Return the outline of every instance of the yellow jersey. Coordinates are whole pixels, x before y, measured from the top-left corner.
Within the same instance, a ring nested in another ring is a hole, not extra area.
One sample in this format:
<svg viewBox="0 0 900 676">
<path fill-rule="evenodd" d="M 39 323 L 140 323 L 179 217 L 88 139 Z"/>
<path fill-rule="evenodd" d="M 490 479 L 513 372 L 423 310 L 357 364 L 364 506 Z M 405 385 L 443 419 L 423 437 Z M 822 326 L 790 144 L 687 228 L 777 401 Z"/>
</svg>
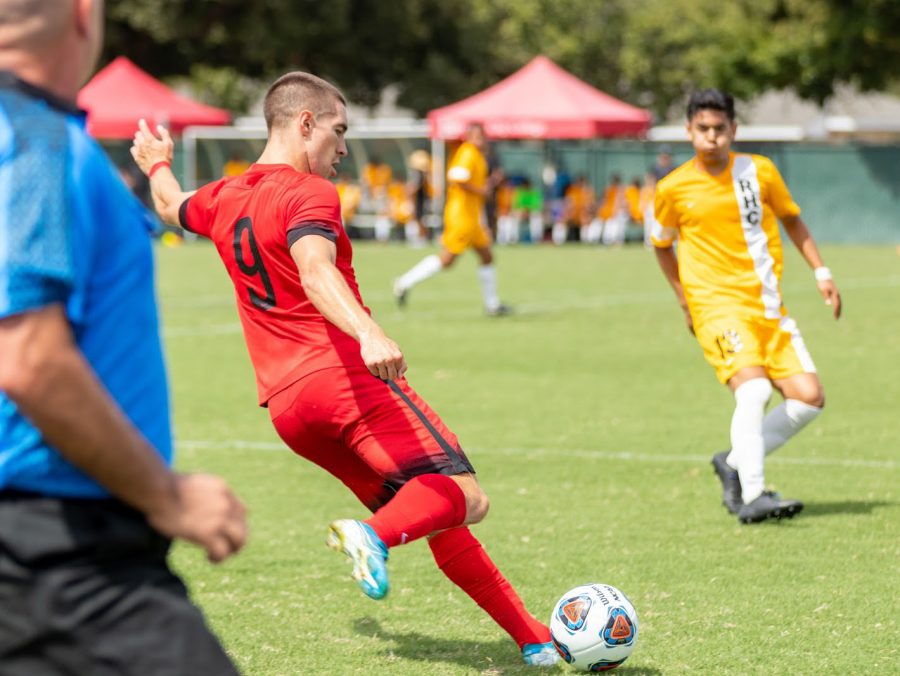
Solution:
<svg viewBox="0 0 900 676">
<path fill-rule="evenodd" d="M 596 196 L 592 188 L 585 184 L 576 183 L 569 186 L 565 192 L 565 196 L 567 203 L 567 209 L 566 220 L 570 222 L 579 224 L 588 222 L 591 216 L 590 211 L 593 204 L 596 200 Z"/>
<path fill-rule="evenodd" d="M 669 248 L 678 240 L 678 270 L 689 309 L 695 322 L 708 318 L 738 312 L 777 320 L 786 314 L 782 304 L 780 285 L 783 263 L 783 251 L 777 219 L 800 215 L 800 208 L 793 200 L 778 170 L 768 158 L 758 155 L 731 153 L 728 168 L 716 177 L 699 170 L 692 159 L 658 182 L 654 203 L 655 220 L 650 238 L 656 247 Z"/>
<path fill-rule="evenodd" d="M 450 227 L 462 226 L 469 227 L 482 226 L 484 222 L 484 213 L 485 199 L 481 196 L 464 189 L 457 183 L 467 183 L 478 189 L 483 189 L 487 186 L 488 166 L 483 153 L 471 142 L 463 142 L 451 159 L 447 173 L 448 188 L 444 216 L 446 225 Z"/>
<path fill-rule="evenodd" d="M 391 167 L 385 163 L 375 164 L 370 163 L 364 166 L 362 174 L 363 183 L 367 186 L 370 193 L 380 195 L 384 193 L 393 176 Z"/>
</svg>

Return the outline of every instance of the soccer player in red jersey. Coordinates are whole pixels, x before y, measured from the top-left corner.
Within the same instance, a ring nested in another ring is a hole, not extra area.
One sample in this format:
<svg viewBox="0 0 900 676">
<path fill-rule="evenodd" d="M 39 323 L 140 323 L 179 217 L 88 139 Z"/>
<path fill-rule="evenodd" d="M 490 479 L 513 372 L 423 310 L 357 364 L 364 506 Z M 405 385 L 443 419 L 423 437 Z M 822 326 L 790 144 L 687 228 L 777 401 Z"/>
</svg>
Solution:
<svg viewBox="0 0 900 676">
<path fill-rule="evenodd" d="M 292 450 L 338 477 L 374 515 L 364 521 L 341 519 L 330 524 L 328 544 L 353 560 L 353 576 L 367 595 L 380 600 L 389 590 L 386 565 L 389 548 L 427 536 L 437 565 L 515 639 L 527 664 L 548 665 L 558 660 L 547 626 L 535 619 L 467 527 L 484 519 L 489 502 L 455 436 L 403 378 L 407 366 L 399 346 L 384 333 L 362 301 L 352 265 L 352 245 L 342 225 L 337 188 L 329 180 L 347 150 L 344 138 L 347 128 L 345 99 L 334 86 L 310 74 L 293 71 L 276 80 L 263 102 L 269 140 L 260 158 L 242 176 L 222 178 L 191 193 L 183 192 L 170 167 L 174 144 L 164 127 L 152 132 L 142 119 L 131 153 L 150 179 L 154 202 L 161 219 L 212 240 L 234 284 L 244 335 L 256 373 L 260 406 L 267 406 L 277 432 Z"/>
</svg>

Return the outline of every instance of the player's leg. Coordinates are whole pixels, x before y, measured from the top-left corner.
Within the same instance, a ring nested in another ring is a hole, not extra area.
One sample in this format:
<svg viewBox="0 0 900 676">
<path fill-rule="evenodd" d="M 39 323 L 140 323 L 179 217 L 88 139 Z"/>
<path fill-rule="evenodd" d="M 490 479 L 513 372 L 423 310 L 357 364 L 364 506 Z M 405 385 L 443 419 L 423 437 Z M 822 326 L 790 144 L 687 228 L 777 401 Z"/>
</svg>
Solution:
<svg viewBox="0 0 900 676">
<path fill-rule="evenodd" d="M 404 406 L 404 416 L 413 426 L 415 437 L 422 450 L 395 454 L 397 465 L 405 475 L 425 470 L 440 472 L 415 476 L 404 483 L 395 496 L 366 522 L 391 544 L 408 542 L 423 532 L 421 511 L 439 512 L 439 506 L 430 501 L 433 496 L 421 490 L 421 486 L 439 479 L 455 481 L 465 499 L 465 525 L 473 524 L 484 518 L 488 509 L 488 500 L 453 434 L 430 407 L 403 381 L 390 384 L 391 391 L 399 397 Z M 527 610 L 515 590 L 486 553 L 480 543 L 462 523 L 454 527 L 434 528 L 428 541 L 435 559 L 443 572 L 481 607 L 514 639 L 529 663 L 541 664 L 554 663 L 557 655 L 550 645 L 549 628 L 534 618 Z M 370 427 L 379 429 L 368 438 L 376 447 L 389 442 L 391 449 L 403 448 L 410 432 L 404 431 L 397 414 L 390 422 L 369 414 Z M 470 471 L 457 472 L 464 467 Z"/>
<path fill-rule="evenodd" d="M 824 392 L 817 375 L 804 373 L 783 379 L 774 380 L 773 384 L 782 394 L 784 401 L 769 412 L 763 422 L 763 433 L 766 456 L 778 449 L 819 415 L 824 407 Z"/>
<path fill-rule="evenodd" d="M 735 396 L 735 406 L 730 427 L 731 451 L 713 456 L 713 466 L 722 484 L 723 492 L 723 503 L 732 514 L 736 512 L 741 523 L 751 523 L 771 518 L 790 517 L 802 508 L 802 503 L 781 499 L 765 490 L 763 422 L 766 406 L 772 394 L 768 358 L 772 327 L 766 321 L 747 317 L 721 316 L 712 319 L 699 317 L 695 324 L 695 333 L 703 349 L 705 358 L 715 368 L 718 379 L 729 386 Z"/>
<path fill-rule="evenodd" d="M 384 477 L 386 485 L 398 488 L 395 494 L 365 522 L 390 546 L 409 542 L 425 534 L 431 536 L 429 543 L 439 567 L 515 639 L 529 663 L 541 664 L 556 659 L 545 645 L 549 640 L 549 629 L 529 613 L 511 585 L 503 576 L 465 525 L 476 523 L 487 514 L 488 501 L 475 476 L 472 466 L 461 449 L 457 439 L 440 418 L 403 379 L 386 384 L 376 379 L 360 377 L 356 395 L 369 404 L 348 436 L 358 455 Z"/>
<path fill-rule="evenodd" d="M 354 373 L 354 389 L 359 414 L 342 432 L 347 445 L 396 492 L 366 522 L 388 547 L 416 540 L 432 533 L 468 523 L 476 523 L 485 517 L 489 501 L 474 476 L 474 470 L 455 436 L 437 415 L 403 378 L 386 383 L 363 373 Z"/>
<path fill-rule="evenodd" d="M 539 244 L 543 242 L 544 232 L 543 213 L 539 210 L 537 211 L 529 212 L 529 216 L 528 220 L 529 226 L 530 240 L 532 244 Z"/>
<path fill-rule="evenodd" d="M 746 449 L 749 454 L 745 472 L 761 472 L 762 454 L 755 451 L 761 434 L 761 422 L 766 402 L 772 390 L 762 365 L 764 361 L 756 332 L 751 323 L 734 316 L 707 317 L 696 316 L 694 329 L 696 337 L 703 350 L 704 357 L 715 370 L 717 378 L 721 383 L 730 385 L 732 392 L 745 383 L 761 379 L 765 383 L 752 384 L 737 396 L 729 433 L 730 438 L 741 437 L 737 447 L 732 440 L 732 450 L 716 454 L 711 461 L 722 485 L 722 503 L 730 513 L 737 514 L 743 504 L 741 483 L 738 472 L 741 457 Z M 760 402 L 753 404 L 754 398 L 762 398 Z M 758 462 L 751 461 L 758 455 Z M 760 421 L 754 423 L 756 416 Z M 751 470 L 752 465 L 759 466 Z"/>
<path fill-rule="evenodd" d="M 761 495 L 765 488 L 764 459 L 765 455 L 762 431 L 762 424 L 766 407 L 772 394 L 773 389 L 763 366 L 750 366 L 742 369 L 729 379 L 728 385 L 734 396 L 735 404 L 730 429 L 731 451 L 726 462 L 738 471 L 742 492 L 742 502 L 747 505 Z"/>
<path fill-rule="evenodd" d="M 816 372 L 815 366 L 794 320 L 787 316 L 780 320 L 778 330 L 773 334 L 768 367 L 774 385 L 784 397 L 784 401 L 768 413 L 763 424 L 763 433 L 767 455 L 779 448 L 820 414 L 825 404 L 824 390 Z"/>
<path fill-rule="evenodd" d="M 482 518 L 487 509 L 487 500 L 476 481 L 460 481 L 449 476 L 474 472 L 454 436 L 404 381 L 387 383 L 371 375 L 364 366 L 351 369 L 327 369 L 308 375 L 271 398 L 269 408 L 276 430 L 289 447 L 301 456 L 321 466 L 348 486 L 374 514 L 368 521 L 345 519 L 331 524 L 328 544 L 348 555 L 354 565 L 353 577 L 368 596 L 381 599 L 388 591 L 386 563 L 389 547 L 423 537 L 431 533 Z"/>
<path fill-rule="evenodd" d="M 485 311 L 489 316 L 498 317 L 509 315 L 513 311 L 510 307 L 502 303 L 497 292 L 497 275 L 489 236 L 486 232 L 482 232 L 473 238 L 473 249 L 479 259 L 480 265 L 478 269 L 478 276 L 481 287 Z"/>
<path fill-rule="evenodd" d="M 513 587 L 490 558 L 484 548 L 467 527 L 458 527 L 435 534 L 429 538 L 429 544 L 437 564 L 444 574 L 490 615 L 495 622 L 511 636 L 530 663 L 543 664 L 545 659 L 550 664 L 555 663 L 555 651 L 550 644 L 549 628 L 530 614 Z"/>
<path fill-rule="evenodd" d="M 443 270 L 452 266 L 458 256 L 465 251 L 468 246 L 466 239 L 461 239 L 455 229 L 449 228 L 442 234 L 441 245 L 441 251 L 437 254 L 428 255 L 401 276 L 394 280 L 392 291 L 396 301 L 400 307 L 404 307 L 408 299 L 409 291 L 417 285 L 436 275 Z"/>
</svg>

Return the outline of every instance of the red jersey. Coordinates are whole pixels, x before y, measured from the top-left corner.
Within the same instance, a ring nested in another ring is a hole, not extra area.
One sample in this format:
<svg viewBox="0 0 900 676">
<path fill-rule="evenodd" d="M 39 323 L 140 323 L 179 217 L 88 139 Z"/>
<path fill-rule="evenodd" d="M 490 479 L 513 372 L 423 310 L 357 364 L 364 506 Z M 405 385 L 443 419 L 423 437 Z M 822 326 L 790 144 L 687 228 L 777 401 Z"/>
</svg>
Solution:
<svg viewBox="0 0 900 676">
<path fill-rule="evenodd" d="M 185 229 L 212 239 L 234 285 L 239 313 L 248 350 L 255 369 L 260 405 L 265 405 L 273 395 L 309 373 L 330 367 L 363 365 L 358 342 L 331 323 L 317 310 L 304 291 L 297 267 L 290 254 L 290 245 L 305 235 L 323 236 L 337 245 L 336 265 L 358 302 L 363 305 L 352 265 L 352 245 L 342 225 L 340 203 L 336 187 L 324 178 L 299 172 L 287 165 L 254 165 L 241 176 L 224 178 L 204 186 L 182 204 L 178 218 Z"/>
</svg>

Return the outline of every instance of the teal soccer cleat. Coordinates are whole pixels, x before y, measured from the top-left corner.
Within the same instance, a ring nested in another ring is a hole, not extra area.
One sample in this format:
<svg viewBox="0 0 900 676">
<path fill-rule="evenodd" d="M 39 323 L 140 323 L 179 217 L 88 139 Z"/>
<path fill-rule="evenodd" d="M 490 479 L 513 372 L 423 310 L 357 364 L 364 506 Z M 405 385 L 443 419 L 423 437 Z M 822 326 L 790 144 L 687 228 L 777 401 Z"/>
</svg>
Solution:
<svg viewBox="0 0 900 676">
<path fill-rule="evenodd" d="M 371 598 L 378 600 L 384 598 L 389 590 L 389 584 L 386 565 L 388 558 L 388 549 L 371 527 L 360 521 L 345 519 L 334 521 L 329 527 L 329 532 L 326 542 L 330 548 L 345 553 L 353 564 L 352 578 L 357 581 L 364 593 Z"/>
<path fill-rule="evenodd" d="M 546 643 L 533 643 L 525 644 L 522 648 L 523 659 L 527 665 L 532 666 L 548 667 L 553 666 L 560 660 L 560 656 L 551 641 Z"/>
</svg>

